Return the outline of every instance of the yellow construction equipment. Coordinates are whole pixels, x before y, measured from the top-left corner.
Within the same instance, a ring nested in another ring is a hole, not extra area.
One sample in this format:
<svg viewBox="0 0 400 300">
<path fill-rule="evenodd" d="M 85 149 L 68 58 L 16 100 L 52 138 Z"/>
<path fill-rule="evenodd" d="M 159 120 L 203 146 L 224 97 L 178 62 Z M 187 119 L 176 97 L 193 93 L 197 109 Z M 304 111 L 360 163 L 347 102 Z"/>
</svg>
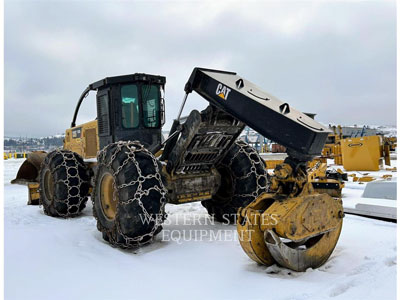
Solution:
<svg viewBox="0 0 400 300">
<path fill-rule="evenodd" d="M 340 169 L 336 170 L 328 170 L 327 164 L 324 160 L 318 157 L 313 160 L 307 163 L 307 171 L 308 181 L 312 183 L 315 191 L 319 193 L 326 193 L 334 197 L 341 197 L 341 192 L 344 185 L 344 181 L 347 181 L 348 179 L 347 173 L 343 173 Z M 275 169 L 277 165 L 282 164 L 285 160 L 265 160 L 266 167 L 268 170 Z"/>
<path fill-rule="evenodd" d="M 321 158 L 324 159 L 334 159 L 334 163 L 337 165 L 344 165 L 346 170 L 378 170 L 382 165 L 382 160 L 383 158 L 386 165 L 390 165 L 390 151 L 393 151 L 397 145 L 397 137 L 386 137 L 378 135 L 374 136 L 351 137 L 344 137 L 341 125 L 330 127 L 333 132 L 329 135 L 326 143 L 322 151 Z"/>
<path fill-rule="evenodd" d="M 395 151 L 397 147 L 397 137 L 384 137 L 384 143 L 388 145 L 389 146 L 389 150 L 391 151 Z"/>
<path fill-rule="evenodd" d="M 273 263 L 298 271 L 317 267 L 327 260 L 334 248 L 339 237 L 344 214 L 340 194 L 344 174 L 327 171 L 326 164 L 320 161 L 309 163 L 322 152 L 329 130 L 308 116 L 262 90 L 252 83 L 232 72 L 195 68 L 185 86 L 185 96 L 177 118 L 173 122 L 168 139 L 162 141 L 162 129 L 165 119 L 164 95 L 166 79 L 162 76 L 139 73 L 105 78 L 89 85 L 79 98 L 70 127 L 66 132 L 63 149 L 56 149 L 47 154 L 42 152 L 30 153 L 12 183 L 28 184 L 31 204 L 39 202 L 48 216 L 65 218 L 74 217 L 82 212 L 90 194 L 97 227 L 106 241 L 117 248 L 134 248 L 150 242 L 162 229 L 166 203 L 177 204 L 199 201 L 216 220 L 234 222 L 239 218 L 238 229 L 244 251 L 255 261 L 269 265 Z M 282 162 L 276 163 L 273 176 L 269 176 L 264 162 L 255 149 L 238 139 L 246 125 L 285 148 L 288 157 Z M 90 91 L 96 91 L 97 119 L 77 126 L 76 119 L 82 102 Z M 181 115 L 188 96 L 193 90 L 209 102 L 208 107 L 202 111 L 193 110 L 183 122 Z"/>
<path fill-rule="evenodd" d="M 19 169 L 15 179 L 10 182 L 13 184 L 20 184 L 27 185 L 28 187 L 29 196 L 28 201 L 28 205 L 39 205 L 39 190 L 38 192 L 39 184 L 39 173 L 41 164 L 45 157 L 46 157 L 47 153 L 43 151 L 36 151 L 30 153 L 27 158 L 24 162 Z"/>
<path fill-rule="evenodd" d="M 338 126 L 334 126 L 330 127 L 332 131 L 328 136 L 326 143 L 322 151 L 321 158 L 325 159 L 325 163 L 327 159 L 334 159 L 335 164 L 338 165 L 342 165 L 342 160 L 340 142 L 343 137 L 342 127 L 339 124 Z"/>
<path fill-rule="evenodd" d="M 316 161 L 316 163 L 310 164 L 308 170 L 307 169 L 308 182 L 311 182 L 313 186 L 315 192 L 322 194 L 325 193 L 333 197 L 341 197 L 341 193 L 344 186 L 344 181 L 347 181 L 348 179 L 347 173 L 345 173 L 339 169 L 337 170 L 328 170 L 327 164 Z"/>
<path fill-rule="evenodd" d="M 371 176 L 364 176 L 360 177 L 354 176 L 353 178 L 353 182 L 357 182 L 361 183 L 364 182 L 368 182 L 376 180 L 377 179 Z"/>
<path fill-rule="evenodd" d="M 95 158 L 99 150 L 98 121 L 94 120 L 68 129 L 66 131 L 64 142 L 64 149 L 77 153 L 85 159 Z"/>
<path fill-rule="evenodd" d="M 295 169 L 288 161 L 277 166 L 274 171 L 274 175 L 271 179 L 270 191 L 261 195 L 247 207 L 239 209 L 237 227 L 241 246 L 250 258 L 257 262 L 268 266 L 276 263 L 296 271 L 304 271 L 308 268 L 317 268 L 327 260 L 334 249 L 340 234 L 344 215 L 341 198 L 330 197 L 327 193 L 318 194 L 314 189 L 311 180 L 318 172 L 309 175 L 301 168 Z"/>
<path fill-rule="evenodd" d="M 348 171 L 378 171 L 383 165 L 383 159 L 386 164 L 390 166 L 390 151 L 388 145 L 383 145 L 383 140 L 381 136 L 364 136 L 366 137 L 350 138 L 341 140 L 341 148 L 343 163 L 343 167 Z"/>
<path fill-rule="evenodd" d="M 28 203 L 26 204 L 31 205 L 39 205 L 40 194 L 39 191 L 39 183 L 30 183 L 29 185 L 28 183 L 29 194 Z"/>
<path fill-rule="evenodd" d="M 279 164 L 283 163 L 283 160 L 265 160 L 266 169 L 273 169 L 271 170 L 275 169 L 275 167 Z"/>
</svg>

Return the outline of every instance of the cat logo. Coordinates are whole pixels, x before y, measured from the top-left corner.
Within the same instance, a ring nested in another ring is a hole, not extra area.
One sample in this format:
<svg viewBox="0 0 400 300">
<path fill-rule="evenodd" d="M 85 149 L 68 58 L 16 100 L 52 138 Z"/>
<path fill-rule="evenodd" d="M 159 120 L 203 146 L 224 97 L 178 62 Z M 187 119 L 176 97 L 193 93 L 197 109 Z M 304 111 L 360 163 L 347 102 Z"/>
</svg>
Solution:
<svg viewBox="0 0 400 300">
<path fill-rule="evenodd" d="M 231 90 L 231 89 L 225 86 L 220 83 L 219 83 L 216 90 L 216 95 L 217 95 L 222 98 L 222 99 L 227 100 L 229 94 Z"/>
</svg>

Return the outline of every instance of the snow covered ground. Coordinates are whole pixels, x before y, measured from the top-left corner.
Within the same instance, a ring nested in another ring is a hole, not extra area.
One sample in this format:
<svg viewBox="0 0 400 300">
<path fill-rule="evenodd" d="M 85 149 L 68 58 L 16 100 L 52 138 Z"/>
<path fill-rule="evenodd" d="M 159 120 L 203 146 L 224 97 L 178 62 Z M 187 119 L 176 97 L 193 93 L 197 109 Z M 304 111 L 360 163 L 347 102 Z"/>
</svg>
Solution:
<svg viewBox="0 0 400 300">
<path fill-rule="evenodd" d="M 103 241 L 96 228 L 90 202 L 81 217 L 67 220 L 47 217 L 39 206 L 27 206 L 27 187 L 9 184 L 23 160 L 5 160 L 5 197 L 4 201 L 5 227 L 5 299 L 199 299 L 396 299 L 396 224 L 346 214 L 341 236 L 333 254 L 327 263 L 319 269 L 298 273 L 274 266 L 270 267 L 259 266 L 248 258 L 235 238 L 235 226 L 205 225 L 209 220 L 205 211 L 199 203 L 176 206 L 167 205 L 169 215 L 168 222 L 154 243 L 135 251 L 126 251 L 113 248 Z M 215 236 L 221 229 L 223 233 L 221 240 L 188 240 L 186 233 L 205 230 Z"/>
</svg>

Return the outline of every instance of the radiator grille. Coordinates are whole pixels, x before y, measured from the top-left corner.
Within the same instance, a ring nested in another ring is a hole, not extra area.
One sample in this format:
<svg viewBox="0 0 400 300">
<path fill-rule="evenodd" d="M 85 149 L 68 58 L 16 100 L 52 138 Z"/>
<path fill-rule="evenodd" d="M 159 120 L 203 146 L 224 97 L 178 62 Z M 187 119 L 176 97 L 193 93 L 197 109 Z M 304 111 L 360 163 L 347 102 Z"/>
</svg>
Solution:
<svg viewBox="0 0 400 300">
<path fill-rule="evenodd" d="M 90 129 L 88 129 L 85 131 L 86 153 L 86 157 L 94 157 L 97 155 L 98 147 L 97 142 L 96 129 L 94 128 Z"/>
<path fill-rule="evenodd" d="M 97 98 L 98 119 L 98 125 L 99 135 L 109 135 L 110 127 L 109 129 L 108 110 L 108 95 L 104 95 Z"/>
</svg>

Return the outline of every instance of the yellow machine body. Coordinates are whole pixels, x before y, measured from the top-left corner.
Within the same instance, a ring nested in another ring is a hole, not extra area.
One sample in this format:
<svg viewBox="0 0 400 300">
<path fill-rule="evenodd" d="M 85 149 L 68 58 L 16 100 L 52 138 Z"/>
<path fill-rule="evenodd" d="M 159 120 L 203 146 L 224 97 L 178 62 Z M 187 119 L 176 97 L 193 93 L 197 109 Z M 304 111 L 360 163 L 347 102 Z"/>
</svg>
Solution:
<svg viewBox="0 0 400 300">
<path fill-rule="evenodd" d="M 29 153 L 27 159 L 23 163 L 19 169 L 17 175 L 15 179 L 10 182 L 15 184 L 21 184 L 28 186 L 29 199 L 28 197 L 28 205 L 38 205 L 40 196 L 39 193 L 39 172 L 41 164 L 44 159 L 47 153 L 43 151 L 34 151 L 36 152 Z"/>
<path fill-rule="evenodd" d="M 40 194 L 39 193 L 39 183 L 31 183 L 27 185 L 29 186 L 28 187 L 29 194 L 28 203 L 26 204 L 31 205 L 39 205 Z"/>
<path fill-rule="evenodd" d="M 383 164 L 383 157 L 385 156 L 383 142 L 381 136 L 365 136 L 367 137 L 350 138 L 341 140 L 341 148 L 343 163 L 344 168 L 348 171 L 378 171 Z M 386 158 L 386 163 L 388 160 Z"/>
<path fill-rule="evenodd" d="M 388 145 L 389 146 L 389 150 L 391 151 L 395 151 L 395 150 L 397 146 L 397 137 L 384 137 L 384 143 Z"/>
<path fill-rule="evenodd" d="M 343 165 L 343 160 L 341 148 L 341 143 L 339 142 L 338 144 L 334 145 L 333 149 L 333 153 L 334 163 L 337 165 Z"/>
<path fill-rule="evenodd" d="M 165 166 L 163 168 L 163 173 L 165 177 L 166 186 L 169 191 L 171 191 L 170 196 L 169 203 L 178 204 L 206 200 L 210 199 L 212 195 L 217 191 L 221 179 L 219 174 L 214 168 L 209 172 L 201 174 L 192 175 L 184 174 L 176 174 L 172 175 L 167 172 Z"/>
<path fill-rule="evenodd" d="M 64 144 L 64 149 L 72 151 L 77 153 L 85 159 L 91 158 L 95 158 L 99 149 L 99 145 L 98 130 L 97 119 L 74 127 L 66 130 Z"/>
<path fill-rule="evenodd" d="M 334 152 L 335 144 L 325 144 L 325 145 L 322 151 L 322 156 L 325 157 L 330 158 L 334 157 Z"/>
<path fill-rule="evenodd" d="M 236 197 L 247 197 L 254 201 L 238 211 L 237 227 L 241 245 L 245 251 L 253 260 L 266 265 L 277 264 L 296 271 L 303 271 L 310 267 L 315 268 L 325 263 L 336 246 L 341 230 L 344 215 L 340 192 L 342 185 L 327 177 L 326 163 L 319 161 L 306 165 L 314 156 L 319 154 L 328 132 L 323 126 L 304 116 L 286 103 L 273 99 L 260 106 L 261 101 L 252 99 L 255 105 L 254 110 L 262 117 L 262 108 L 277 122 L 284 119 L 288 126 L 275 133 L 261 121 L 259 125 L 250 111 L 243 111 L 241 103 L 251 103 L 242 92 L 231 93 L 227 102 L 228 94 L 223 94 L 223 103 L 215 99 L 215 89 L 210 83 L 215 82 L 222 86 L 220 78 L 226 78 L 227 83 L 236 73 L 216 71 L 216 77 L 204 77 L 213 70 L 203 71 L 196 68 L 185 87 L 186 96 L 181 109 L 182 110 L 187 96 L 193 89 L 210 102 L 213 106 L 201 113 L 191 113 L 185 123 L 180 124 L 180 113 L 168 143 L 157 145 L 160 141 L 154 139 L 156 147 L 150 149 L 160 155 L 162 150 L 168 155 L 160 161 L 164 164 L 162 171 L 165 191 L 159 192 L 160 197 L 168 198 L 168 203 L 180 204 L 195 201 L 210 200 L 223 187 L 221 183 L 224 173 L 218 171 L 216 165 L 223 152 L 229 150 L 228 146 L 239 136 L 245 125 L 256 125 L 261 134 L 274 137 L 288 145 L 288 156 L 284 161 L 266 162 L 267 167 L 274 168 L 274 173 L 270 178 L 270 185 L 267 187 L 267 177 L 264 171 L 258 175 L 255 165 L 260 166 L 258 162 L 253 164 L 254 179 L 257 183 L 257 191 L 249 191 L 251 198 L 241 188 Z M 102 128 L 102 119 L 96 120 L 75 126 L 76 116 L 82 101 L 90 90 L 98 89 L 98 99 L 103 96 L 101 86 L 114 84 L 110 77 L 90 85 L 80 96 L 70 128 L 66 130 L 63 148 L 78 154 L 87 161 L 83 162 L 91 169 L 97 162 L 91 159 L 96 157 L 100 146 L 98 125 Z M 29 204 L 39 204 L 39 171 L 47 153 L 31 152 L 12 183 L 20 183 L 27 184 L 29 189 Z M 113 207 L 114 195 L 113 189 L 121 189 L 137 183 L 131 181 L 115 186 L 110 175 L 117 176 L 121 166 L 117 171 L 104 176 L 104 186 L 98 172 L 94 178 L 94 203 L 106 207 Z M 139 246 L 144 236 L 127 236 L 127 232 L 120 231 L 119 220 L 115 220 L 115 232 L 108 229 L 101 230 L 109 242 L 116 246 L 131 247 L 137 244 L 129 242 L 139 237 Z M 47 196 L 42 191 L 46 189 L 45 179 L 50 170 L 47 165 L 43 170 L 40 187 L 43 197 Z M 198 79 L 214 88 L 209 96 L 205 97 L 207 89 L 202 90 L 203 84 L 198 85 Z M 106 210 L 105 218 L 109 219 L 118 216 L 118 209 Z M 225 177 L 233 182 L 243 177 L 252 178 L 253 174 L 236 176 L 232 174 Z M 238 77 L 234 77 L 238 89 L 250 83 Z M 215 101 L 230 113 L 225 115 L 218 110 L 214 110 Z M 145 177 L 138 168 L 138 180 L 140 187 Z M 154 227 L 152 231 L 146 234 L 151 240 L 159 227 Z M 127 213 L 126 222 L 132 221 L 137 215 Z M 145 193 L 149 194 L 150 189 L 134 194 L 135 199 Z M 285 150 L 282 145 L 277 145 L 272 148 L 280 152 Z M 338 144 L 338 136 L 334 135 L 333 152 Z M 142 82 L 150 75 L 137 74 Z M 122 92 L 118 92 L 122 102 L 131 98 L 122 96 Z M 121 135 L 117 140 L 124 140 L 131 135 Z M 114 77 L 114 80 L 128 80 L 127 77 Z M 157 80 L 163 88 L 162 78 L 153 76 Z M 201 158 L 190 160 L 189 154 L 194 157 L 200 154 Z M 240 149 L 248 154 L 250 161 L 254 159 L 247 150 Z M 206 164 L 212 167 L 203 168 L 195 164 Z M 122 163 L 132 163 L 133 159 L 128 158 Z M 122 105 L 118 102 L 111 96 L 114 105 Z M 157 190 L 164 189 L 160 180 Z M 161 135 L 161 127 L 153 128 Z M 128 192 L 117 190 L 119 196 Z M 143 213 L 147 212 L 140 200 Z M 98 229 L 103 226 L 98 219 Z M 133 113 L 133 102 L 129 102 L 131 108 Z M 260 192 L 259 185 L 265 186 Z M 162 214 L 164 204 L 160 204 Z M 231 208 L 236 212 L 236 204 Z M 120 201 L 121 206 L 128 203 Z M 46 183 L 54 188 L 55 184 Z M 115 129 L 111 136 L 115 138 Z M 149 117 L 142 122 L 149 122 Z M 221 206 L 229 203 L 221 202 Z"/>
<path fill-rule="evenodd" d="M 308 170 L 307 174 L 308 178 L 308 182 L 313 183 L 315 192 L 321 193 L 326 193 L 333 197 L 341 197 L 341 193 L 344 183 L 340 181 L 335 179 L 327 178 L 326 174 L 327 168 L 327 164 L 324 158 L 318 157 L 308 163 Z M 274 169 L 278 165 L 283 164 L 284 160 L 265 160 L 266 168 L 270 170 L 270 169 Z M 340 169 L 336 172 L 344 173 Z M 273 180 L 272 185 L 275 184 Z"/>
<path fill-rule="evenodd" d="M 332 133 L 328 135 L 328 138 L 326 143 L 323 149 L 321 154 L 321 158 L 326 160 L 327 159 L 334 159 L 334 163 L 337 165 L 342 165 L 343 163 L 342 159 L 341 146 L 341 140 L 343 136 L 342 129 L 343 128 L 339 125 L 340 126 L 334 126 L 331 128 L 333 132 Z"/>
<path fill-rule="evenodd" d="M 99 143 L 97 130 L 97 119 L 66 130 L 63 148 L 77 153 L 85 159 L 96 158 L 97 152 L 99 149 Z M 39 203 L 39 172 L 42 162 L 48 153 L 41 151 L 34 151 L 36 152 L 29 153 L 27 159 L 21 166 L 16 177 L 12 182 L 13 183 L 23 184 L 28 186 L 29 196 L 28 205 L 38 205 Z M 96 164 L 94 162 L 87 164 Z"/>
<path fill-rule="evenodd" d="M 276 166 L 284 162 L 282 161 L 284 160 L 265 160 L 266 169 L 273 169 L 271 170 L 275 169 Z"/>
<path fill-rule="evenodd" d="M 342 220 L 344 216 L 341 198 L 331 196 L 327 193 L 318 193 L 313 187 L 312 180 L 316 180 L 326 169 L 326 165 L 318 166 L 307 174 L 295 174 L 291 167 L 284 163 L 276 167 L 271 183 L 271 191 L 261 195 L 246 207 L 239 209 L 237 229 L 240 243 L 243 249 L 252 260 L 268 266 L 276 263 L 296 271 L 305 271 L 308 267 L 315 268 L 325 263 L 334 249 L 339 238 L 342 226 Z M 282 192 L 288 183 L 292 183 L 295 188 L 285 197 Z"/>
<path fill-rule="evenodd" d="M 308 181 L 313 184 L 314 192 L 322 194 L 325 193 L 333 197 L 341 197 L 344 184 L 341 180 L 334 179 L 330 178 L 327 178 L 327 164 L 316 160 L 314 160 L 309 163 L 309 168 L 307 173 Z M 337 172 L 343 175 L 343 173 L 339 168 Z"/>
</svg>

